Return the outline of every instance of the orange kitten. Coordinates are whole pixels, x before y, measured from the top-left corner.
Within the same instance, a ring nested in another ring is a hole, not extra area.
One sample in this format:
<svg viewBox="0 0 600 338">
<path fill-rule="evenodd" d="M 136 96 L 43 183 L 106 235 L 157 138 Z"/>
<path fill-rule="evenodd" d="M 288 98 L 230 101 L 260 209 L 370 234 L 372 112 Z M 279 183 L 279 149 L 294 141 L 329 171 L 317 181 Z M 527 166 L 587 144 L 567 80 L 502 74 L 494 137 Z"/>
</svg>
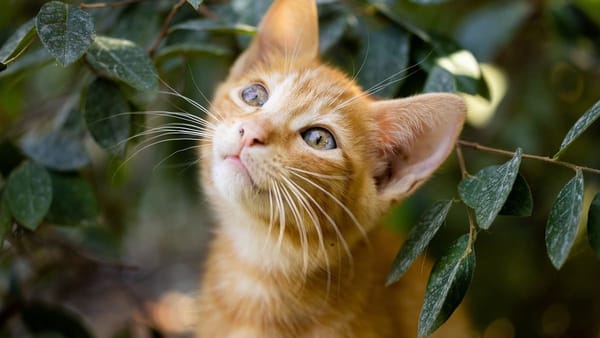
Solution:
<svg viewBox="0 0 600 338">
<path fill-rule="evenodd" d="M 392 205 L 408 196 L 430 176 L 449 154 L 463 125 L 465 107 L 460 97 L 449 94 L 431 94 L 396 100 L 378 101 L 367 95 L 343 73 L 319 62 L 317 13 L 314 0 L 276 0 L 264 18 L 251 45 L 235 63 L 227 80 L 218 89 L 211 107 L 210 134 L 201 144 L 202 181 L 217 216 L 218 224 L 206 264 L 201 286 L 197 332 L 197 337 L 416 337 L 418 313 L 423 299 L 428 269 L 413 269 L 395 285 L 385 288 L 385 277 L 401 241 L 382 227 L 376 227 L 380 218 Z M 466 319 L 458 312 L 434 337 L 466 337 L 468 331 Z"/>
</svg>

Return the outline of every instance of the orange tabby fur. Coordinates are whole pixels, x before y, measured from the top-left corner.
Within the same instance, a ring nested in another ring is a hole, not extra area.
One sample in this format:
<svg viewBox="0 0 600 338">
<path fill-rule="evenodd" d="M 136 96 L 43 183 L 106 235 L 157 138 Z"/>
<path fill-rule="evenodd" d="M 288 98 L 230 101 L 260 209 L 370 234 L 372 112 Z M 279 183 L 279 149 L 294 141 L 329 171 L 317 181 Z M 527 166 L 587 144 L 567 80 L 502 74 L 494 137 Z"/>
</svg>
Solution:
<svg viewBox="0 0 600 338">
<path fill-rule="evenodd" d="M 389 207 L 412 193 L 447 157 L 462 127 L 465 109 L 461 98 L 450 94 L 432 94 L 380 102 L 367 95 L 343 73 L 319 62 L 316 6 L 313 0 L 276 0 L 263 20 L 250 47 L 235 63 L 227 80 L 218 88 L 211 107 L 210 134 L 201 143 L 202 179 L 203 185 L 216 213 L 218 223 L 201 283 L 197 337 L 416 337 L 418 315 L 431 263 L 417 264 L 398 283 L 386 288 L 385 279 L 395 253 L 402 241 L 376 224 Z M 300 135 L 302 131 L 315 126 L 327 129 L 335 138 L 337 149 L 319 150 L 309 147 Z M 433 337 L 468 337 L 468 323 L 459 310 Z M 262 107 L 247 105 L 240 96 L 241 90 L 254 83 L 262 84 L 268 91 L 268 99 Z"/>
</svg>

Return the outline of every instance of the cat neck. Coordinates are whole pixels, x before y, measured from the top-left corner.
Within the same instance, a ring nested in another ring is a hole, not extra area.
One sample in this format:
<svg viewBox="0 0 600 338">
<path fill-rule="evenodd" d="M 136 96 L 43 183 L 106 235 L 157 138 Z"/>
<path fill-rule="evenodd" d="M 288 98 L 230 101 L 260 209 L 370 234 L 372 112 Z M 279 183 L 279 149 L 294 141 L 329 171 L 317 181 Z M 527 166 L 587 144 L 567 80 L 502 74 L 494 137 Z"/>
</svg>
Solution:
<svg viewBox="0 0 600 338">
<path fill-rule="evenodd" d="M 227 249 L 240 263 L 266 273 L 282 274 L 291 277 L 299 277 L 315 271 L 321 272 L 335 268 L 351 268 L 351 263 L 341 244 L 336 240 L 324 240 L 322 246 L 316 234 L 307 234 L 306 241 L 303 245 L 297 235 L 292 235 L 299 227 L 307 227 L 307 223 L 298 225 L 288 220 L 282 230 L 278 222 L 272 224 L 238 208 L 221 214 L 219 225 L 216 231 L 215 242 L 225 245 Z M 357 240 L 346 239 L 349 245 L 356 246 Z"/>
</svg>

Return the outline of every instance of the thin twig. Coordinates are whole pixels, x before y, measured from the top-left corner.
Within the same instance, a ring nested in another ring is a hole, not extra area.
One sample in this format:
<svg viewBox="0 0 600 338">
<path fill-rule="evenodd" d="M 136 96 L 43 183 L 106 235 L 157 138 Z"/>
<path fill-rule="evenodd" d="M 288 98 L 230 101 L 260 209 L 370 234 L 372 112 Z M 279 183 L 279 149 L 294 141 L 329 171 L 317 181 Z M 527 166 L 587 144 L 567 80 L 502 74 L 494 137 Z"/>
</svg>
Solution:
<svg viewBox="0 0 600 338">
<path fill-rule="evenodd" d="M 457 144 L 456 147 L 456 153 L 458 160 L 459 166 L 461 170 L 462 179 L 468 176 L 469 174 L 466 168 L 466 166 L 462 150 L 459 144 Z"/>
<path fill-rule="evenodd" d="M 219 19 L 219 16 L 217 15 L 212 11 L 205 5 L 201 5 L 197 8 L 197 12 L 210 19 L 217 20 Z"/>
<path fill-rule="evenodd" d="M 469 242 L 467 248 L 467 254 L 469 254 L 476 239 L 477 233 L 477 228 L 474 219 L 472 211 L 469 207 L 465 205 L 465 207 L 467 214 L 469 226 Z M 463 179 L 469 176 L 460 144 L 457 144 L 455 148 L 459 166 L 461 170 L 461 175 Z"/>
<path fill-rule="evenodd" d="M 144 1 L 146 0 L 121 0 L 123 1 L 112 2 L 90 3 L 82 3 L 78 6 L 82 9 L 91 9 L 102 8 L 111 7 L 113 8 L 126 5 Z"/>
<path fill-rule="evenodd" d="M 162 41 L 166 36 L 168 32 L 171 23 L 175 15 L 179 10 L 182 7 L 186 4 L 187 0 L 181 0 L 176 4 L 174 5 L 164 22 L 159 34 L 155 40 L 152 45 L 148 50 L 149 56 L 153 56 L 156 50 Z"/>
<path fill-rule="evenodd" d="M 522 158 L 535 160 L 553 164 L 569 168 L 573 170 L 581 169 L 583 171 L 596 174 L 600 174 L 600 170 L 598 169 L 582 166 L 571 163 L 558 160 L 545 156 L 534 155 L 530 154 L 523 153 L 521 156 Z M 474 142 L 459 140 L 457 145 L 472 148 L 478 150 L 512 157 L 515 153 L 511 151 L 508 151 L 491 147 L 484 146 Z"/>
</svg>

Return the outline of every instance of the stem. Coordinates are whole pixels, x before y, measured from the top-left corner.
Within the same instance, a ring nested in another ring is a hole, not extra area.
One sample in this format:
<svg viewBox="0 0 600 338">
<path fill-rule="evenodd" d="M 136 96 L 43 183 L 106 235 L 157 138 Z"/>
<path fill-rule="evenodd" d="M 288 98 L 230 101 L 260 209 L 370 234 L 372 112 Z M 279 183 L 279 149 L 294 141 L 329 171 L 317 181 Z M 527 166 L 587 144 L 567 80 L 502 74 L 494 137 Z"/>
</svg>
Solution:
<svg viewBox="0 0 600 338">
<path fill-rule="evenodd" d="M 179 10 L 182 7 L 186 4 L 186 0 L 181 0 L 174 5 L 164 22 L 160 32 L 150 48 L 147 50 L 151 57 L 155 54 L 156 50 L 162 41 L 166 36 L 171 23 L 175 15 Z"/>
<path fill-rule="evenodd" d="M 600 175 L 600 170 L 598 169 L 582 166 L 571 163 L 558 160 L 545 156 L 533 155 L 524 153 L 520 156 L 523 158 L 540 161 L 557 165 L 569 168 L 573 170 L 581 169 L 583 171 Z M 484 146 L 477 143 L 461 140 L 457 140 L 457 149 L 463 146 L 486 152 L 508 156 L 512 157 L 516 153 L 510 151 Z"/>
<path fill-rule="evenodd" d="M 126 5 L 144 1 L 146 0 L 123 0 L 121 1 L 113 2 L 109 3 L 105 2 L 99 3 L 82 3 L 78 6 L 82 9 L 91 9 L 102 8 L 111 7 L 113 8 Z"/>
<path fill-rule="evenodd" d="M 477 233 L 477 229 L 471 209 L 465 204 L 465 207 L 467 214 L 469 226 L 469 242 L 467 248 L 467 254 L 469 254 L 476 239 Z M 461 170 L 461 174 L 463 179 L 469 176 L 460 144 L 457 144 L 455 150 L 456 148 L 457 159 L 458 157 L 458 163 Z"/>
</svg>

